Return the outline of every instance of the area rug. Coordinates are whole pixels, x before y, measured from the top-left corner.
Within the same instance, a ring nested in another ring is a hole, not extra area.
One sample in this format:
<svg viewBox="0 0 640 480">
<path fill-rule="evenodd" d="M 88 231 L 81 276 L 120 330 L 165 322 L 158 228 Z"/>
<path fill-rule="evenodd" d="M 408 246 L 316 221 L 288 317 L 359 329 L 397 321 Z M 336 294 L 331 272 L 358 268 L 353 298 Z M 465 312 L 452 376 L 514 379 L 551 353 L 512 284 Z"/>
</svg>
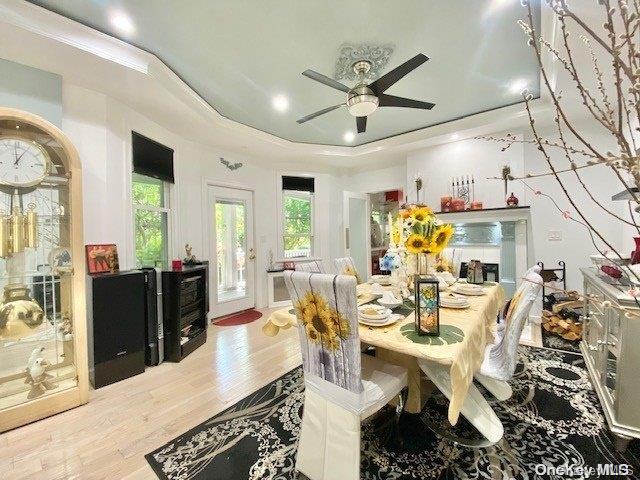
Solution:
<svg viewBox="0 0 640 480">
<path fill-rule="evenodd" d="M 236 326 L 245 324 L 250 323 L 262 317 L 262 313 L 254 309 L 250 309 L 235 314 L 219 318 L 214 320 L 213 323 L 218 326 Z"/>
<path fill-rule="evenodd" d="M 385 448 L 374 433 L 371 422 L 363 424 L 362 441 L 361 478 L 365 480 L 454 479 L 510 479 L 587 478 L 585 472 L 598 479 L 598 465 L 614 465 L 622 475 L 614 478 L 637 478 L 633 472 L 640 472 L 639 456 L 634 445 L 624 454 L 616 453 L 595 393 L 592 388 L 581 356 L 547 349 L 520 347 L 520 362 L 513 382 L 514 396 L 505 403 L 494 403 L 494 409 L 504 425 L 505 435 L 499 443 L 488 448 L 474 449 L 463 447 L 435 435 L 423 423 L 423 419 L 446 422 L 447 400 L 439 395 L 432 396 L 420 415 L 405 415 L 401 427 L 405 441 L 403 447 Z M 172 480 L 243 479 L 302 480 L 303 476 L 295 473 L 295 454 L 303 401 L 303 381 L 301 368 L 297 368 L 251 395 L 232 407 L 147 455 L 147 459 L 159 478 Z M 572 474 L 551 469 L 570 466 Z M 465 420 L 458 430 L 473 429 Z"/>
<path fill-rule="evenodd" d="M 542 328 L 542 344 L 544 347 L 563 351 L 568 352 L 576 353 L 580 354 L 580 341 L 572 341 L 566 340 L 556 334 L 549 332 Z"/>
</svg>

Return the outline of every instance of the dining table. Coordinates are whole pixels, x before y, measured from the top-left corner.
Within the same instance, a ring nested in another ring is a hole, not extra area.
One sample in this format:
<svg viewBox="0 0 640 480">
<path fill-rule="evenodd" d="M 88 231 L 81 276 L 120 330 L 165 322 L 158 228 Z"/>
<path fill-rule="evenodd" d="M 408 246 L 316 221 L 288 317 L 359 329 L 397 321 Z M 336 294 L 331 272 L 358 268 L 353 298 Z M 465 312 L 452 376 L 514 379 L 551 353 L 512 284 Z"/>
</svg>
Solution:
<svg viewBox="0 0 640 480">
<path fill-rule="evenodd" d="M 413 303 L 407 298 L 394 311 L 400 319 L 388 326 L 377 326 L 359 325 L 359 334 L 361 342 L 374 347 L 376 357 L 408 369 L 408 396 L 405 408 L 410 413 L 421 413 L 425 397 L 423 377 L 418 361 L 434 362 L 447 368 L 450 377 L 451 389 L 448 418 L 452 425 L 456 424 L 474 376 L 481 366 L 487 344 L 493 341 L 498 315 L 504 304 L 504 291 L 498 282 L 484 282 L 480 294 L 465 297 L 469 300 L 467 308 L 451 308 L 439 307 L 439 336 L 419 335 L 416 330 Z M 294 308 L 290 306 L 272 312 L 262 329 L 266 335 L 275 336 L 281 330 L 297 326 L 297 321 Z M 379 296 L 380 286 L 364 283 L 357 286 L 358 305 L 375 302 Z M 392 284 L 381 288 L 400 294 L 400 289 Z M 449 287 L 439 295 L 459 295 L 448 292 Z"/>
</svg>

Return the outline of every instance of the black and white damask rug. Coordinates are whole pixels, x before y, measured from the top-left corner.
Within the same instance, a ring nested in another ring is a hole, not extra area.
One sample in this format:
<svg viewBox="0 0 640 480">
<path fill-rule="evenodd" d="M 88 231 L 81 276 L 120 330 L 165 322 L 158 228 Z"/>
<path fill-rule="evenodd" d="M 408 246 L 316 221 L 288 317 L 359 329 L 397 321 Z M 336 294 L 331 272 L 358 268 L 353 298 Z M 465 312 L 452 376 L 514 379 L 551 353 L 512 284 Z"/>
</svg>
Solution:
<svg viewBox="0 0 640 480">
<path fill-rule="evenodd" d="M 439 395 L 432 396 L 420 415 L 406 415 L 401 425 L 405 446 L 388 448 L 381 444 L 370 423 L 363 424 L 361 478 L 365 480 L 443 479 L 499 479 L 640 478 L 640 463 L 637 446 L 633 444 L 624 455 L 616 452 L 596 395 L 592 388 L 581 355 L 521 346 L 519 366 L 512 384 L 514 395 L 509 401 L 492 404 L 504 426 L 505 434 L 499 443 L 488 448 L 475 449 L 459 446 L 432 433 L 418 417 L 428 418 L 431 424 L 446 421 L 447 400 Z M 159 478 L 173 480 L 242 480 L 247 479 L 302 480 L 295 470 L 295 454 L 303 401 L 303 372 L 297 368 L 208 421 L 196 427 L 146 456 Z M 457 430 L 464 431 L 473 428 L 462 419 Z M 609 475 L 613 472 L 622 473 L 615 477 Z"/>
</svg>

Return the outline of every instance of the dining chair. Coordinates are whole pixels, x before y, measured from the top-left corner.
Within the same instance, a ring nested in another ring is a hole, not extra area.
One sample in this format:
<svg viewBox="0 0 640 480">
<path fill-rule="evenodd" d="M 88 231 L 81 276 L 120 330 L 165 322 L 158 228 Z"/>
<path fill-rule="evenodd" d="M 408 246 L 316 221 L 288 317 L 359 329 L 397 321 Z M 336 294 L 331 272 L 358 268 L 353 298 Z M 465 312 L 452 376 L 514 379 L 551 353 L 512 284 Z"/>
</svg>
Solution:
<svg viewBox="0 0 640 480">
<path fill-rule="evenodd" d="M 511 397 L 513 391 L 507 382 L 512 378 L 517 364 L 519 340 L 532 307 L 538 296 L 543 284 L 543 279 L 540 274 L 542 269 L 540 265 L 535 265 L 527 271 L 521 284 L 510 301 L 507 310 L 498 326 L 495 337 L 494 342 L 486 347 L 484 359 L 479 371 L 473 376 L 501 402 Z"/>
<path fill-rule="evenodd" d="M 338 275 L 347 275 L 352 276 L 356 278 L 358 284 L 362 283 L 362 279 L 358 273 L 355 267 L 354 260 L 350 257 L 341 257 L 334 260 L 336 271 Z"/>
<path fill-rule="evenodd" d="M 503 321 L 499 323 L 494 342 L 486 347 L 483 362 L 478 372 L 473 377 L 499 400 L 507 400 L 512 394 L 512 390 L 507 381 L 512 377 L 516 367 L 518 342 L 532 305 L 541 287 L 540 266 L 535 266 L 528 270 L 523 281 L 512 300 Z M 472 382 L 460 412 L 490 443 L 479 443 L 475 446 L 486 446 L 497 442 L 502 438 L 504 431 L 502 423 L 477 387 Z M 425 374 L 450 401 L 452 394 L 451 374 L 448 366 L 424 360 L 419 360 L 419 366 Z"/>
<path fill-rule="evenodd" d="M 374 414 L 397 396 L 401 396 L 396 413 L 400 416 L 406 403 L 407 373 L 406 369 L 360 353 L 355 277 L 351 276 L 285 271 L 284 279 L 292 300 L 297 318 L 303 365 L 305 388 L 304 407 L 295 468 L 312 480 L 360 480 L 360 443 L 361 421 Z"/>
<path fill-rule="evenodd" d="M 295 271 L 304 271 L 314 273 L 326 273 L 324 267 L 324 266 L 320 260 L 311 260 L 313 261 L 297 262 L 295 264 Z"/>
</svg>

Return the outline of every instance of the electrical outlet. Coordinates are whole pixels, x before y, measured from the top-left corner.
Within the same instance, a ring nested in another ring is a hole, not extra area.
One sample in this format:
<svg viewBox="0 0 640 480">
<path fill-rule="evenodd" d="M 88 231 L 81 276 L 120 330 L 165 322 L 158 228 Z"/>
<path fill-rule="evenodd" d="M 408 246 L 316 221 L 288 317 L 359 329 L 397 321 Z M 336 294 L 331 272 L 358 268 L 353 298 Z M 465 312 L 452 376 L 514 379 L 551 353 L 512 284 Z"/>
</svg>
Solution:
<svg viewBox="0 0 640 480">
<path fill-rule="evenodd" d="M 561 231 L 551 230 L 548 233 L 548 240 L 551 241 L 561 241 L 562 239 L 562 233 Z"/>
</svg>

